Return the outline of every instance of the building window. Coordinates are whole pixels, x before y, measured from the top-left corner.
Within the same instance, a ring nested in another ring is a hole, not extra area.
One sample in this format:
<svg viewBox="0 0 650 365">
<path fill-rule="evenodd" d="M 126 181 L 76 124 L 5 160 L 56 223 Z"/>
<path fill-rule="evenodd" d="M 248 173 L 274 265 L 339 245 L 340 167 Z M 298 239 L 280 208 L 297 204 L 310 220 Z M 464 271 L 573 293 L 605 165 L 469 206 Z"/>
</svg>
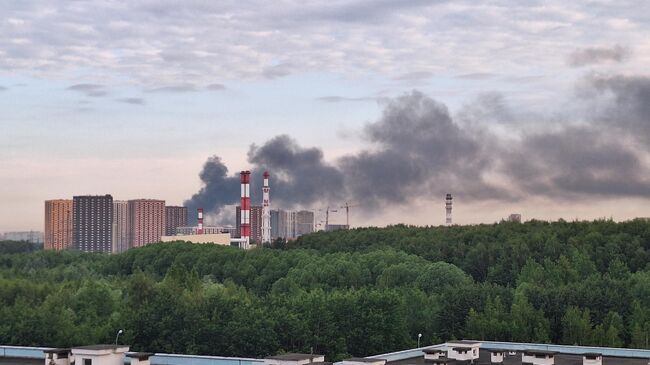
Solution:
<svg viewBox="0 0 650 365">
<path fill-rule="evenodd" d="M 92 359 L 90 359 L 84 358 L 83 361 L 83 365 L 92 365 Z"/>
</svg>

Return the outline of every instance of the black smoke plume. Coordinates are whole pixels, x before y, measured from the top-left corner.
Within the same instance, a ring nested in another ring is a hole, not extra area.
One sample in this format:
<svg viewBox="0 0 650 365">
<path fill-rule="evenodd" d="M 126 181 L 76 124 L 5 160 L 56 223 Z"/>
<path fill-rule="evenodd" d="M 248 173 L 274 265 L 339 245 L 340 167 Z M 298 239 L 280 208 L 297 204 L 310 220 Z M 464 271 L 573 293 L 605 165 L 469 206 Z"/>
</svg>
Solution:
<svg viewBox="0 0 650 365">
<path fill-rule="evenodd" d="M 583 103 L 586 111 L 565 120 L 531 132 L 517 123 L 517 114 L 512 112 L 500 97 L 491 94 L 467 106 L 454 117 L 443 104 L 418 91 L 411 92 L 385 102 L 382 116 L 376 121 L 367 125 L 362 132 L 366 148 L 328 164 L 321 149 L 303 147 L 288 135 L 280 135 L 259 146 L 251 145 L 247 158 L 254 173 L 252 191 L 258 190 L 262 172 L 267 169 L 272 175 L 272 200 L 275 206 L 300 208 L 341 204 L 345 201 L 358 202 L 361 209 L 380 211 L 382 207 L 407 204 L 417 199 L 439 200 L 448 192 L 476 201 L 493 200 L 518 200 L 534 196 L 557 197 L 579 200 L 596 196 L 615 197 L 650 197 L 650 171 L 646 161 L 650 161 L 650 79 L 645 77 L 615 76 L 609 77 L 589 76 L 581 84 L 576 103 Z M 239 198 L 238 175 L 229 176 L 226 168 L 218 157 L 212 157 L 206 163 L 200 176 L 205 186 L 186 203 L 190 208 L 201 207 L 212 213 L 219 213 L 224 205 L 237 203 Z M 511 136 L 507 138 L 493 133 L 491 127 L 499 123 L 508 127 Z"/>
</svg>

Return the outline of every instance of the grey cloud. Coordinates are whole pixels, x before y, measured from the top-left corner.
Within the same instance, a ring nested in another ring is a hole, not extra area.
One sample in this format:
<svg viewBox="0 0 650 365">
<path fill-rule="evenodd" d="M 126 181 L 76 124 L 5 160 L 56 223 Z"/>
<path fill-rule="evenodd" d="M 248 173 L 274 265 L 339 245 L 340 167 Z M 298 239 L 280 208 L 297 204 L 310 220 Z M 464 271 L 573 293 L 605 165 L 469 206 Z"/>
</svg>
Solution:
<svg viewBox="0 0 650 365">
<path fill-rule="evenodd" d="M 567 59 L 568 64 L 573 67 L 580 67 L 593 64 L 598 64 L 608 62 L 620 63 L 628 59 L 631 53 L 629 48 L 619 45 L 615 45 L 611 47 L 597 47 L 585 48 L 576 50 L 569 55 Z"/>
<path fill-rule="evenodd" d="M 469 73 L 467 74 L 463 74 L 455 76 L 455 77 L 459 79 L 478 80 L 484 80 L 493 78 L 499 75 L 491 73 Z"/>
<path fill-rule="evenodd" d="M 209 90 L 214 91 L 218 91 L 225 90 L 226 88 L 223 84 L 213 83 L 215 84 L 210 84 L 206 86 L 206 89 Z"/>
<path fill-rule="evenodd" d="M 315 100 L 329 103 L 348 102 L 371 101 L 377 101 L 378 99 L 379 98 L 371 97 L 352 97 L 332 96 L 323 96 L 325 97 L 320 97 Z"/>
<path fill-rule="evenodd" d="M 418 81 L 425 80 L 432 77 L 434 73 L 427 71 L 412 71 L 414 72 L 410 72 L 402 74 L 396 77 L 395 80 L 406 81 Z"/>
<path fill-rule="evenodd" d="M 3 86 L 0 85 L 0 91 L 4 91 L 8 89 L 7 88 Z"/>
<path fill-rule="evenodd" d="M 262 74 L 267 78 L 271 79 L 283 77 L 288 75 L 292 72 L 294 68 L 291 64 L 285 63 L 280 63 L 280 64 L 272 66 L 267 67 L 263 69 Z"/>
<path fill-rule="evenodd" d="M 178 85 L 173 85 L 147 90 L 147 92 L 158 93 L 180 93 L 193 92 L 197 91 L 197 90 L 196 86 L 189 84 L 180 84 Z"/>
<path fill-rule="evenodd" d="M 70 90 L 80 92 L 90 97 L 102 97 L 107 95 L 108 93 L 106 90 L 104 85 L 94 84 L 89 84 L 84 83 L 80 84 L 70 85 L 66 90 Z"/>
<path fill-rule="evenodd" d="M 650 143 L 650 77 L 642 76 L 597 76 L 592 75 L 586 79 L 586 86 L 597 95 L 605 97 L 605 101 L 597 99 L 592 110 L 596 111 L 590 116 L 595 120 L 610 130 L 617 130 L 621 133 L 630 134 L 636 138 L 641 138 L 645 144 Z M 590 93 L 586 92 L 586 98 L 590 98 Z"/>
<path fill-rule="evenodd" d="M 145 104 L 145 100 L 143 98 L 133 97 L 125 97 L 127 98 L 123 98 L 115 99 L 118 101 L 124 103 L 136 105 L 143 105 Z"/>
</svg>

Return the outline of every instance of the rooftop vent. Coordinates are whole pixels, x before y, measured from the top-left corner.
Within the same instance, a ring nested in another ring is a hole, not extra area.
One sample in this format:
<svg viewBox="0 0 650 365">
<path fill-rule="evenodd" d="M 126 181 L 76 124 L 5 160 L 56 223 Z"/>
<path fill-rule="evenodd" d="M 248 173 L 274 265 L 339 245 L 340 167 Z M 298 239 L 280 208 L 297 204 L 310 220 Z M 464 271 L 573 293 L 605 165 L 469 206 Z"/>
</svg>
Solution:
<svg viewBox="0 0 650 365">
<path fill-rule="evenodd" d="M 137 353 L 132 353 L 125 355 L 130 358 L 130 365 L 150 365 L 150 357 L 154 355 L 154 353 L 142 352 L 135 352 Z"/>
<path fill-rule="evenodd" d="M 582 355 L 583 359 L 583 365 L 602 365 L 602 354 L 598 353 L 586 353 Z"/>
<path fill-rule="evenodd" d="M 539 365 L 554 365 L 554 357 L 557 353 L 552 351 L 532 350 L 527 350 L 522 353 L 522 363 L 526 364 Z"/>
<path fill-rule="evenodd" d="M 70 349 L 65 349 L 57 348 L 53 349 L 44 350 L 45 354 L 45 365 L 70 365 Z"/>
<path fill-rule="evenodd" d="M 473 362 L 479 358 L 479 352 L 481 343 L 477 341 L 462 340 L 458 341 L 449 341 L 446 343 L 447 351 L 447 358 L 459 361 L 468 361 Z"/>
<path fill-rule="evenodd" d="M 424 356 L 425 361 L 436 360 L 442 358 L 446 356 L 446 351 L 445 351 L 441 349 L 432 348 L 428 348 L 430 349 L 425 349 L 423 350 Z"/>
<path fill-rule="evenodd" d="M 499 349 L 494 349 L 490 350 L 490 360 L 492 364 L 502 364 L 504 361 L 505 354 L 507 353 L 507 350 Z"/>
</svg>

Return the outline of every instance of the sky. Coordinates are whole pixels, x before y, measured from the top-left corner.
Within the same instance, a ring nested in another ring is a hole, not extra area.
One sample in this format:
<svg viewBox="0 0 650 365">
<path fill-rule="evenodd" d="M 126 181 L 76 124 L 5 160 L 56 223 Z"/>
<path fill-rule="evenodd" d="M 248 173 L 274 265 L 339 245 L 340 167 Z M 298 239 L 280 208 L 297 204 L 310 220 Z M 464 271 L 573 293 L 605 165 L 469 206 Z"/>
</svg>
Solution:
<svg viewBox="0 0 650 365">
<path fill-rule="evenodd" d="M 628 219 L 650 215 L 650 1 L 424 1 L 420 0 L 208 1 L 5 1 L 0 2 L 0 231 L 43 230 L 44 200 L 88 194 L 112 194 L 115 199 L 155 198 L 208 210 L 208 224 L 232 224 L 238 196 L 237 175 L 239 170 L 253 170 L 253 203 L 260 199 L 261 172 L 270 170 L 272 206 L 279 208 L 315 210 L 321 220 L 325 207 L 332 207 L 331 222 L 345 223 L 342 205 L 349 201 L 352 226 L 399 224 L 438 225 L 444 223 L 444 194 L 454 194 L 454 221 L 459 224 L 492 223 L 512 213 L 521 213 L 524 219 Z"/>
</svg>

